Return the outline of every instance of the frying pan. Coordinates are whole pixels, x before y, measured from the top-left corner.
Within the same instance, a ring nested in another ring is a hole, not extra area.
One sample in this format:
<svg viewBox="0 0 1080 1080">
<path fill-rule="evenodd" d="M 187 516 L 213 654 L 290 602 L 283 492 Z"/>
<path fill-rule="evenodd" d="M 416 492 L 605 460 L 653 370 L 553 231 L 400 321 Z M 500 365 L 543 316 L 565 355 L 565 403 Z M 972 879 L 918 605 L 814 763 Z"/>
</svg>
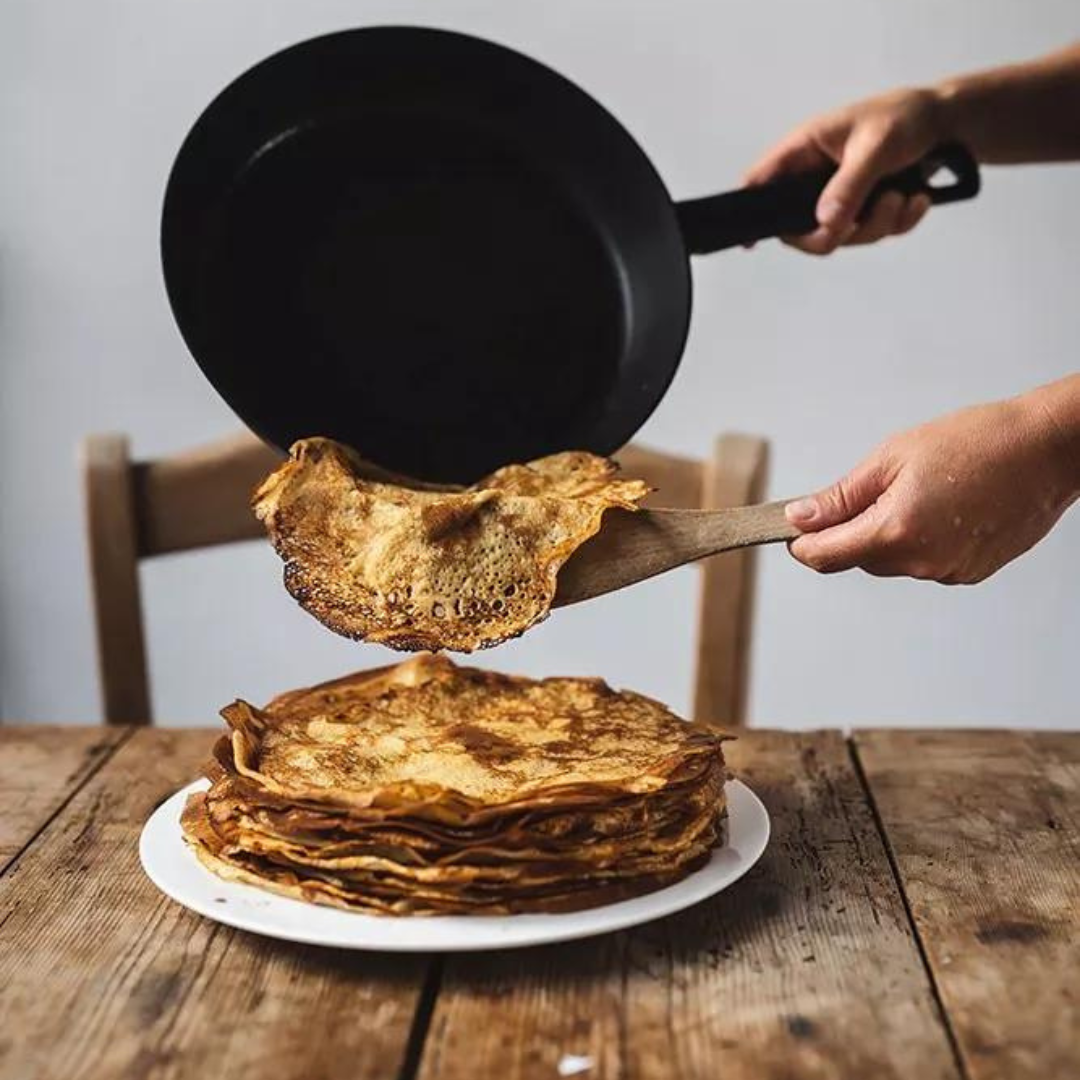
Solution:
<svg viewBox="0 0 1080 1080">
<path fill-rule="evenodd" d="M 677 370 L 692 310 L 689 256 L 815 228 L 814 206 L 829 172 L 676 204 L 643 150 L 603 106 L 553 70 L 505 47 L 460 34 L 414 27 L 377 27 L 330 34 L 289 47 L 243 73 L 207 107 L 183 142 L 167 184 L 161 236 L 165 286 L 181 332 L 199 366 L 227 402 L 258 435 L 280 448 L 311 434 L 338 438 L 388 469 L 435 481 L 469 481 L 507 462 L 576 447 L 607 455 L 627 442 L 657 405 Z M 970 197 L 978 191 L 978 168 L 964 149 L 951 145 L 880 186 L 928 193 L 937 204 Z M 944 163 L 955 177 L 948 186 L 930 186 L 929 177 Z"/>
</svg>

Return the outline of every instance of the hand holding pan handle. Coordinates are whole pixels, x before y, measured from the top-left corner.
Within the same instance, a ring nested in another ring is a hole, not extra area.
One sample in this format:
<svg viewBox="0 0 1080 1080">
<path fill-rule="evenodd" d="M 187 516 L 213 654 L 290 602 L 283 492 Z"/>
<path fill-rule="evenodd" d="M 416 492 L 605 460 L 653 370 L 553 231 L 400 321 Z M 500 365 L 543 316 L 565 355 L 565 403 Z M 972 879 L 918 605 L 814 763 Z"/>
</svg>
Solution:
<svg viewBox="0 0 1080 1080">
<path fill-rule="evenodd" d="M 778 236 L 806 234 L 817 227 L 816 206 L 823 189 L 836 170 L 827 169 L 784 177 L 779 180 L 714 196 L 684 201 L 677 204 L 677 214 L 688 251 L 694 254 L 703 254 Z M 884 193 L 894 191 L 907 195 L 925 194 L 937 205 L 973 198 L 980 189 L 979 167 L 970 152 L 959 143 L 939 145 L 916 163 L 879 181 L 867 199 L 863 213 Z M 953 175 L 952 183 L 931 184 L 931 179 L 943 168 Z"/>
</svg>

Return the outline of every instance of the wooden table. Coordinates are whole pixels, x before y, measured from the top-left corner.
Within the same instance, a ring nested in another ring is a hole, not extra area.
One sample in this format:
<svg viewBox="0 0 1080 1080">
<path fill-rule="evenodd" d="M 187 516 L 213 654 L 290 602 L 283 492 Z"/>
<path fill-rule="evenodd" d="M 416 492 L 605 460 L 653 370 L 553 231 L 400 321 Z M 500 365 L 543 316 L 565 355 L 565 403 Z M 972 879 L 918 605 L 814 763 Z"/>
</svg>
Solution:
<svg viewBox="0 0 1080 1080">
<path fill-rule="evenodd" d="M 1080 734 L 948 731 L 866 731 L 855 734 L 750 732 L 731 748 L 732 767 L 761 794 L 773 818 L 774 836 L 760 866 L 731 890 L 676 917 L 595 940 L 507 953 L 437 957 L 349 953 L 268 941 L 197 917 L 158 894 L 140 870 L 135 843 L 144 819 L 161 800 L 197 773 L 213 734 L 209 731 L 10 727 L 0 732 L 0 1077 L 22 1080 L 115 1077 L 422 1080 L 583 1077 L 790 1080 L 794 1078 L 1072 1080 L 1080 1069 Z"/>
</svg>

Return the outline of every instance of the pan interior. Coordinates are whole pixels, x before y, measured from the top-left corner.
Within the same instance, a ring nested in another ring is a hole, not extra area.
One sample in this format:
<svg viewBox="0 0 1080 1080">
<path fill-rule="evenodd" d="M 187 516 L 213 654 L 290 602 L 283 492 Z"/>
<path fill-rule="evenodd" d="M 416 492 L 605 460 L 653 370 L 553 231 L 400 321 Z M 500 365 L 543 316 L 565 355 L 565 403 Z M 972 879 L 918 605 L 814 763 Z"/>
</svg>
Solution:
<svg viewBox="0 0 1080 1080">
<path fill-rule="evenodd" d="M 630 436 L 659 399 L 678 361 L 689 303 L 685 259 L 667 193 L 635 143 L 595 102 L 551 71 L 506 49 L 453 34 L 385 27 L 316 39 L 272 57 L 240 78 L 207 109 L 182 149 L 170 181 L 163 224 L 163 253 L 170 298 L 192 353 L 221 394 L 256 432 L 281 448 L 310 435 L 334 437 L 388 468 L 429 479 L 471 481 L 501 465 L 575 447 L 610 453 Z"/>
<path fill-rule="evenodd" d="M 238 176 L 207 247 L 200 303 L 219 335 L 214 351 L 243 365 L 258 356 L 266 397 L 254 419 L 278 433 L 282 417 L 290 427 L 285 439 L 315 433 L 353 440 L 360 451 L 383 459 L 393 446 L 392 467 L 420 476 L 437 476 L 448 447 L 459 472 L 476 473 L 510 460 L 529 459 L 586 427 L 617 376 L 625 329 L 625 308 L 616 268 L 603 238 L 557 180 L 494 132 L 428 113 L 361 112 L 342 120 L 301 129 L 255 160 Z"/>
</svg>

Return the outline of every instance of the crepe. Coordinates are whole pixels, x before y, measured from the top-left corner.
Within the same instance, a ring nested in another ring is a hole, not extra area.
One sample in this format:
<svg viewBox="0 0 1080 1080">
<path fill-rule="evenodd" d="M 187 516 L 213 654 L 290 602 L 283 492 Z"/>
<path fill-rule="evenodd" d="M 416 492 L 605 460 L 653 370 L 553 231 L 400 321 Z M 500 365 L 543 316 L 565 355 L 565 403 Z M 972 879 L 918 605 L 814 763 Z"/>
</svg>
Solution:
<svg viewBox="0 0 1080 1080">
<path fill-rule="evenodd" d="M 560 453 L 523 465 L 508 465 L 464 490 L 371 481 L 360 476 L 361 462 L 350 449 L 329 439 L 313 438 L 295 443 L 288 459 L 254 492 L 253 507 L 285 564 L 284 578 L 287 589 L 310 614 L 339 634 L 404 650 L 447 649 L 468 652 L 517 636 L 547 616 L 556 591 L 558 570 L 578 547 L 597 532 L 607 509 L 633 510 L 649 489 L 642 481 L 618 479 L 614 462 L 583 452 Z"/>
<path fill-rule="evenodd" d="M 684 721 L 655 701 L 592 679 L 525 679 L 456 666 L 444 657 L 423 655 L 411 661 L 280 696 L 261 709 L 240 701 L 222 711 L 231 731 L 216 744 L 209 791 L 191 796 L 182 819 L 186 839 L 215 873 L 314 901 L 385 914 L 414 914 L 569 910 L 639 893 L 676 880 L 704 862 L 723 835 L 725 815 L 722 734 Z"/>
</svg>

